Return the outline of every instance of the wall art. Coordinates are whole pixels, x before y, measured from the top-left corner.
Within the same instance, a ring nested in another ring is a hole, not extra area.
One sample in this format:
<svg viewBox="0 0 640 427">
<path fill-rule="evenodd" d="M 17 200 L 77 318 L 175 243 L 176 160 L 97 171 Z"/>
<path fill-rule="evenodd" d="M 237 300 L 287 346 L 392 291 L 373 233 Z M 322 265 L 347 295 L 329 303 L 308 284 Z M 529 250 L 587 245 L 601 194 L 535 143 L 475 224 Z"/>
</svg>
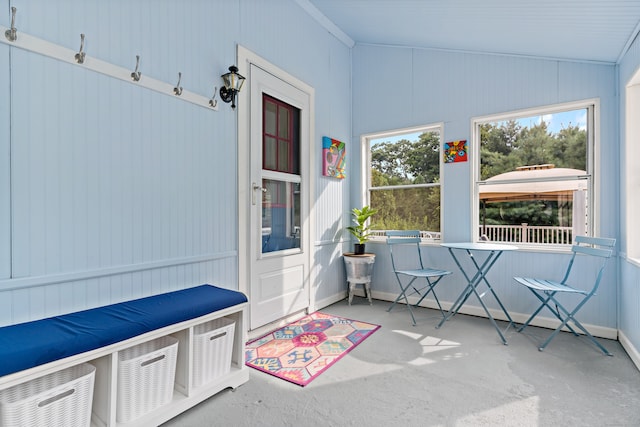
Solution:
<svg viewBox="0 0 640 427">
<path fill-rule="evenodd" d="M 324 136 L 322 140 L 323 170 L 323 175 L 339 179 L 345 179 L 345 158 L 346 152 L 345 143 L 335 139 Z"/>
<path fill-rule="evenodd" d="M 468 145 L 466 140 L 459 140 L 445 143 L 443 148 L 444 152 L 444 163 L 466 162 L 467 160 Z"/>
</svg>

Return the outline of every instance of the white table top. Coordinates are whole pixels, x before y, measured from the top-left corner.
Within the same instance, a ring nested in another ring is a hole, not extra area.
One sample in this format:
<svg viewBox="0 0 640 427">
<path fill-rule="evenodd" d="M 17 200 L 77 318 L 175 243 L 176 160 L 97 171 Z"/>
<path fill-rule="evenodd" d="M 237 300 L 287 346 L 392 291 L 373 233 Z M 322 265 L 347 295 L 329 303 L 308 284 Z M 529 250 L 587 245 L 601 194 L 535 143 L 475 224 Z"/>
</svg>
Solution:
<svg viewBox="0 0 640 427">
<path fill-rule="evenodd" d="M 505 244 L 500 244 L 481 242 L 455 242 L 453 243 L 441 243 L 440 245 L 444 247 L 456 249 L 472 250 L 487 251 L 507 251 L 518 250 L 517 246 Z"/>
</svg>

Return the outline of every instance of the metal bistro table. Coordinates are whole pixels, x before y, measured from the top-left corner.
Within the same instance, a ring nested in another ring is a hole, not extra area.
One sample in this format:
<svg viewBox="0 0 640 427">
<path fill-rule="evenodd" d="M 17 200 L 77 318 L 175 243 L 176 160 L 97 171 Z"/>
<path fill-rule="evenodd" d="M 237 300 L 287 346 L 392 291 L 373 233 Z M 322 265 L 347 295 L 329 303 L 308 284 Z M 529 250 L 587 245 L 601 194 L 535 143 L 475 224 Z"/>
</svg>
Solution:
<svg viewBox="0 0 640 427">
<path fill-rule="evenodd" d="M 486 276 L 489 271 L 504 251 L 510 251 L 519 249 L 516 246 L 504 244 L 464 242 L 461 243 L 442 243 L 441 246 L 447 247 L 458 267 L 466 279 L 468 284 L 453 305 L 446 316 L 445 316 L 435 328 L 440 328 L 444 322 L 456 314 L 468 299 L 471 294 L 475 294 L 491 322 L 497 331 L 503 343 L 507 346 L 507 342 L 502 332 L 482 299 L 484 292 L 482 295 L 478 293 L 478 286 L 484 282 L 504 313 L 509 321 L 509 327 L 513 321 L 492 287 Z M 469 257 L 475 267 L 475 273 L 472 278 L 469 273 L 464 269 L 456 255 L 456 252 L 465 252 Z M 487 252 L 486 258 L 482 261 L 477 260 L 474 255 L 479 252 Z"/>
</svg>

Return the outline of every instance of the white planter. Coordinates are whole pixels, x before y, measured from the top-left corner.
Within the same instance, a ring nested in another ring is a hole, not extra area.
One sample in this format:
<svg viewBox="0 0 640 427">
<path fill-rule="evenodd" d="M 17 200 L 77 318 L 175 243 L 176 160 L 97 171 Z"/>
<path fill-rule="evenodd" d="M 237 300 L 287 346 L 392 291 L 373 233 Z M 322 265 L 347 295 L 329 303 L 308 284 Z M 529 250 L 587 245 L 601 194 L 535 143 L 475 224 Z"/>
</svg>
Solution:
<svg viewBox="0 0 640 427">
<path fill-rule="evenodd" d="M 357 284 L 362 284 L 365 288 L 365 293 L 368 298 L 370 304 L 372 303 L 370 286 L 375 258 L 375 254 L 367 253 L 360 255 L 356 255 L 352 253 L 345 253 L 343 257 L 346 271 L 348 288 L 349 288 L 349 304 L 350 306 L 353 298 L 353 293 Z"/>
</svg>

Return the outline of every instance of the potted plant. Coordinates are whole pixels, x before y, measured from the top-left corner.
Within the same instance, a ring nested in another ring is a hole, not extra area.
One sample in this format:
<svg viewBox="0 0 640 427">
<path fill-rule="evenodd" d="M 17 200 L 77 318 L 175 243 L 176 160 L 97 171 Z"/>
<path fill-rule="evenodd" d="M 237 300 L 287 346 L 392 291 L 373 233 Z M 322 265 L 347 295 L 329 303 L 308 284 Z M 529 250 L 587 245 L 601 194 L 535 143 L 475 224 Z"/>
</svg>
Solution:
<svg viewBox="0 0 640 427">
<path fill-rule="evenodd" d="M 355 225 L 346 227 L 349 232 L 356 238 L 357 242 L 354 246 L 354 254 L 363 254 L 365 251 L 365 243 L 369 241 L 370 231 L 372 224 L 367 224 L 367 222 L 371 216 L 377 213 L 377 209 L 373 209 L 368 206 L 364 206 L 362 209 L 354 208 L 352 210 L 352 220 Z"/>
</svg>

